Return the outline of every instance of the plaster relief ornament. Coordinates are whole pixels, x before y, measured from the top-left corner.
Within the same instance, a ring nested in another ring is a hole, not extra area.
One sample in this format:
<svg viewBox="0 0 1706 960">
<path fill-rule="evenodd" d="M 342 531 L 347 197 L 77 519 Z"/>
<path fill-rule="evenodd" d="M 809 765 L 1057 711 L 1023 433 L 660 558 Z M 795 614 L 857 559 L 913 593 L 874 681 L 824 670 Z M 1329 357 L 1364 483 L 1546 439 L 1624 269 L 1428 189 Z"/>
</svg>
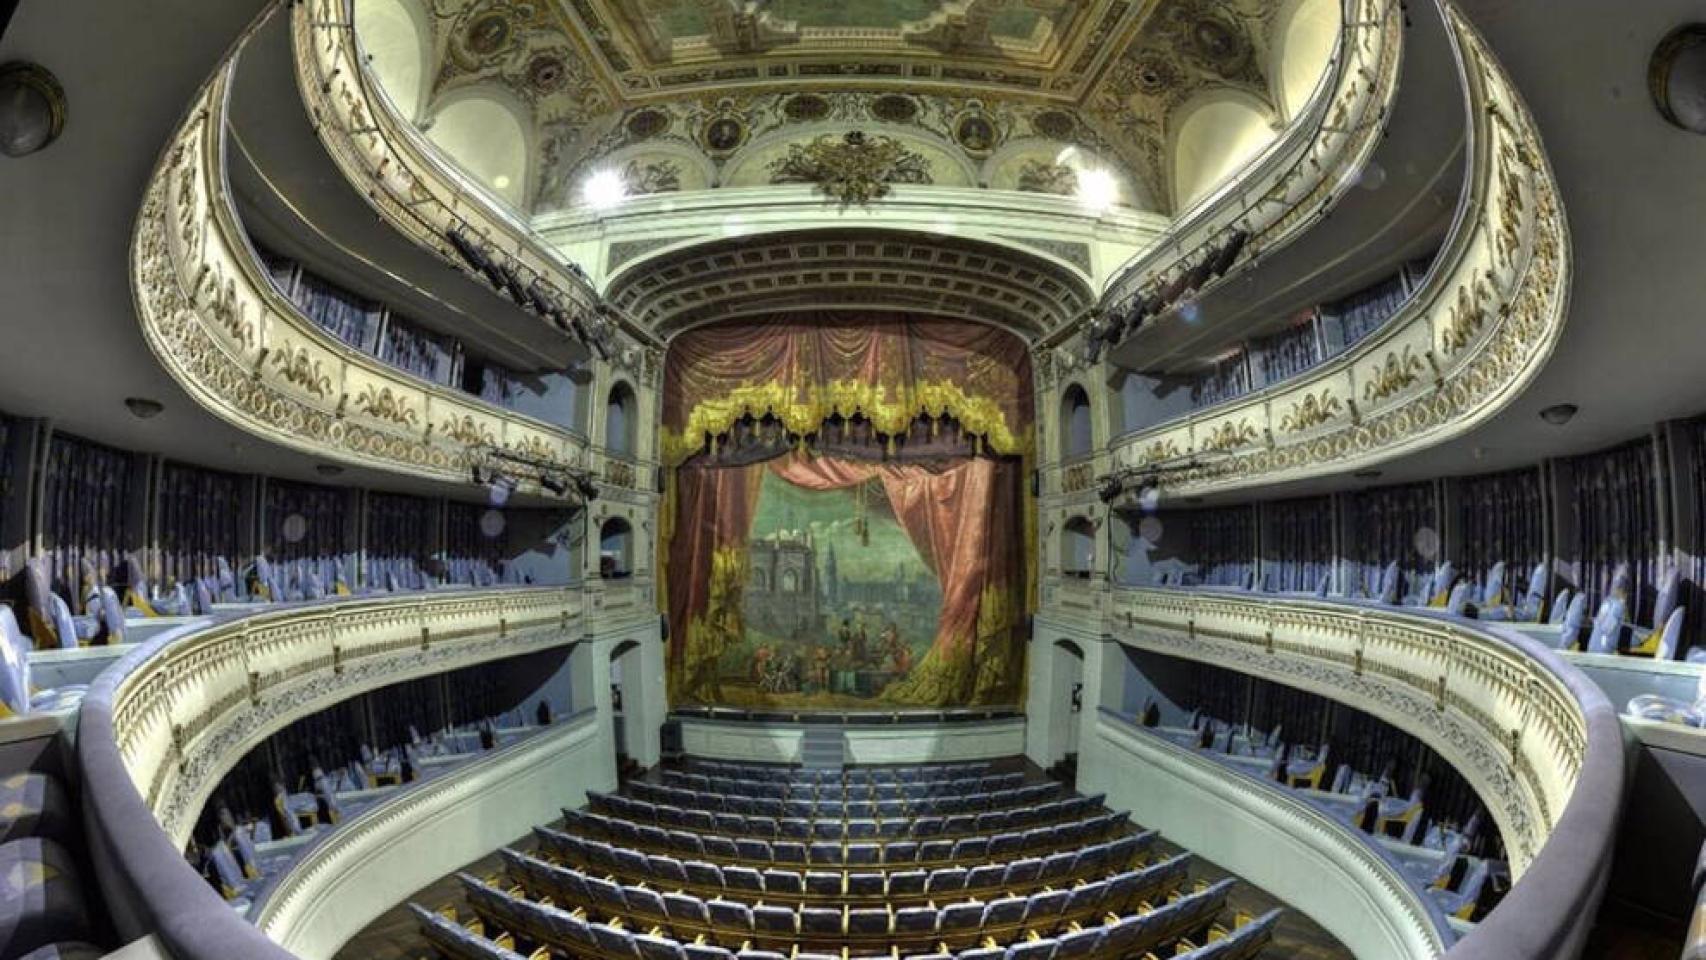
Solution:
<svg viewBox="0 0 1706 960">
<path fill-rule="evenodd" d="M 870 137 L 861 131 L 850 131 L 841 137 L 825 134 L 807 144 L 791 144 L 786 155 L 771 161 L 768 167 L 772 184 L 811 183 L 828 198 L 838 202 L 843 210 L 855 204 L 863 206 L 889 195 L 891 186 L 896 183 L 929 184 L 933 182 L 927 160 L 893 138 L 885 136 Z"/>
</svg>

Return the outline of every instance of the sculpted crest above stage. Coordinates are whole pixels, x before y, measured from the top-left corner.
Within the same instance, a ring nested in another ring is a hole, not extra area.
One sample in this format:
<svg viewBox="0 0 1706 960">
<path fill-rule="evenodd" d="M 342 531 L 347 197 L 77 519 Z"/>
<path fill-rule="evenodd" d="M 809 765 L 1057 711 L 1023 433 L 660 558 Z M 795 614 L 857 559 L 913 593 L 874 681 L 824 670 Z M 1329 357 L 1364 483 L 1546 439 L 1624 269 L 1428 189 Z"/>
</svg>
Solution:
<svg viewBox="0 0 1706 960">
<path fill-rule="evenodd" d="M 1034 594 L 1034 504 L 1024 481 L 1033 459 L 1032 384 L 1028 352 L 1020 340 L 996 328 L 960 321 L 847 313 L 821 313 L 730 322 L 687 332 L 672 342 L 666 368 L 663 423 L 667 486 L 660 533 L 663 591 L 670 617 L 669 682 L 672 703 L 800 710 L 1012 705 L 1018 702 L 1024 670 L 1024 629 Z"/>
</svg>

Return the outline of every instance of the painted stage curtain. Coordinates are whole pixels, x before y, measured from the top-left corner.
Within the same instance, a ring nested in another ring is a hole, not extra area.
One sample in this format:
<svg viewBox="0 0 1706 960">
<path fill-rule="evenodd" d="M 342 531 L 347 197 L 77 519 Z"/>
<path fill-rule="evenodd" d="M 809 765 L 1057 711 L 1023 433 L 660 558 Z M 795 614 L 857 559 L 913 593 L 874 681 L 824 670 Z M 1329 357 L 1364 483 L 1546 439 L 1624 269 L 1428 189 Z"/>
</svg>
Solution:
<svg viewBox="0 0 1706 960">
<path fill-rule="evenodd" d="M 965 430 L 981 437 L 993 452 L 1011 457 L 1025 454 L 1031 445 L 1032 380 L 1028 350 L 1018 338 L 996 328 L 969 322 L 888 315 L 828 312 L 733 322 L 691 330 L 673 341 L 666 361 L 662 444 L 666 463 L 677 466 L 730 432 L 742 418 L 772 416 L 798 437 L 815 434 L 830 417 L 862 415 L 886 436 L 904 435 L 918 416 L 951 417 Z"/>
<path fill-rule="evenodd" d="M 795 455 L 740 467 L 692 467 L 679 470 L 676 534 L 670 543 L 670 623 L 684 626 L 671 651 L 676 695 L 688 701 L 717 702 L 716 661 L 742 634 L 740 598 L 746 575 L 746 545 L 764 471 L 813 492 L 848 489 L 872 480 L 880 481 L 897 520 L 940 583 L 943 597 L 937 634 L 920 664 L 880 693 L 881 701 L 910 706 L 1006 705 L 1016 704 L 1023 672 L 1022 625 L 1026 607 L 1025 543 L 1019 505 L 1021 471 L 1017 461 L 970 458 L 935 465 L 867 462 Z"/>
</svg>

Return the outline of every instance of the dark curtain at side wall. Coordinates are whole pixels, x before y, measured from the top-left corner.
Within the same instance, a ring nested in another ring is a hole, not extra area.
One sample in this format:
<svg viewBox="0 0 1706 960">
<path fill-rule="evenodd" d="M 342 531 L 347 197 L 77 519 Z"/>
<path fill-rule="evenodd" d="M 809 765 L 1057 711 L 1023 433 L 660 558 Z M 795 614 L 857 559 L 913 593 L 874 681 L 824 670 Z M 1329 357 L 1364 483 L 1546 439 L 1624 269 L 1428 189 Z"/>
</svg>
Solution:
<svg viewBox="0 0 1706 960">
<path fill-rule="evenodd" d="M 430 500 L 410 496 L 373 493 L 368 497 L 366 546 L 369 559 L 413 561 L 417 568 L 433 555 L 437 547 L 436 513 Z"/>
<path fill-rule="evenodd" d="M 224 557 L 236 568 L 242 564 L 237 554 L 242 520 L 241 499 L 242 477 L 168 461 L 161 471 L 158 498 L 159 520 L 159 568 L 155 575 L 162 583 L 185 582 L 216 573 L 215 558 Z"/>
<path fill-rule="evenodd" d="M 1532 468 L 1465 478 L 1456 482 L 1457 543 L 1452 550 L 1460 576 L 1481 579 L 1495 563 L 1506 562 L 1507 597 L 1518 597 L 1527 584 L 1530 571 L 1545 559 L 1545 516 L 1540 470 Z"/>
<path fill-rule="evenodd" d="M 1432 573 L 1442 557 L 1440 553 L 1441 537 L 1433 484 L 1424 482 L 1355 492 L 1345 496 L 1344 547 L 1354 575 L 1366 578 L 1372 573 L 1376 574 L 1396 560 L 1405 576 L 1400 592 L 1411 593 Z M 1360 588 L 1364 584 L 1360 581 L 1352 586 Z"/>
<path fill-rule="evenodd" d="M 447 505 L 446 526 L 446 559 L 451 560 L 485 560 L 496 571 L 506 558 L 506 543 L 505 530 L 508 518 L 505 512 L 480 504 L 452 502 Z"/>
<path fill-rule="evenodd" d="M 1193 560 L 1198 566 L 1197 574 L 1201 583 L 1206 585 L 1242 587 L 1246 584 L 1254 563 L 1255 553 L 1254 513 L 1249 507 L 1237 506 L 1193 511 L 1187 516 Z"/>
<path fill-rule="evenodd" d="M 349 547 L 346 537 L 349 493 L 341 489 L 273 480 L 267 482 L 263 539 L 268 556 L 275 561 L 282 562 L 305 558 L 335 557 L 346 553 Z"/>
<path fill-rule="evenodd" d="M 135 501 L 134 493 L 144 481 L 133 454 L 64 434 L 53 435 L 45 463 L 42 524 L 43 546 L 55 588 L 67 597 L 82 597 L 80 566 L 87 561 L 100 578 L 108 575 L 127 552 L 139 546 L 129 539 L 141 524 L 133 525 L 128 513 Z"/>
<path fill-rule="evenodd" d="M 1629 563 L 1633 585 L 1627 619 L 1650 623 L 1659 569 L 1659 517 L 1656 499 L 1654 445 L 1650 438 L 1567 460 L 1571 503 L 1565 508 L 1573 513 L 1572 535 L 1562 546 L 1563 574 L 1578 588 L 1588 592 L 1590 612 L 1605 596 L 1616 567 Z"/>
<path fill-rule="evenodd" d="M 1311 497 L 1273 502 L 1261 505 L 1261 555 L 1262 573 L 1268 589 L 1279 591 L 1313 592 L 1323 577 L 1331 574 L 1333 562 L 1333 530 L 1332 501 L 1330 497 Z"/>
</svg>

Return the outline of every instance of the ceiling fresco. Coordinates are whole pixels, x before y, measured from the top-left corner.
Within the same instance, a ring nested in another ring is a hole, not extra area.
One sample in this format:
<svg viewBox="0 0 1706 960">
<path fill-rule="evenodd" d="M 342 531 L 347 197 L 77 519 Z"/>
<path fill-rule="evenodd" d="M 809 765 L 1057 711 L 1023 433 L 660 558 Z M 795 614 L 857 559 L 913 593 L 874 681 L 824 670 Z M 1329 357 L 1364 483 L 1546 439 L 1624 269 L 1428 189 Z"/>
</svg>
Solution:
<svg viewBox="0 0 1706 960">
<path fill-rule="evenodd" d="M 930 183 L 1070 194 L 1075 182 L 1074 153 L 1119 174 L 1126 204 L 1165 213 L 1170 211 L 1169 117 L 1204 91 L 1229 90 L 1272 106 L 1267 64 L 1274 0 L 529 0 L 421 0 L 431 6 L 433 104 L 442 104 L 468 90 L 498 87 L 532 119 L 531 213 L 573 208 L 578 184 L 594 167 L 619 169 L 631 194 L 752 184 L 763 163 L 750 156 L 796 128 L 806 141 L 832 129 L 901 137 L 934 158 Z"/>
</svg>

